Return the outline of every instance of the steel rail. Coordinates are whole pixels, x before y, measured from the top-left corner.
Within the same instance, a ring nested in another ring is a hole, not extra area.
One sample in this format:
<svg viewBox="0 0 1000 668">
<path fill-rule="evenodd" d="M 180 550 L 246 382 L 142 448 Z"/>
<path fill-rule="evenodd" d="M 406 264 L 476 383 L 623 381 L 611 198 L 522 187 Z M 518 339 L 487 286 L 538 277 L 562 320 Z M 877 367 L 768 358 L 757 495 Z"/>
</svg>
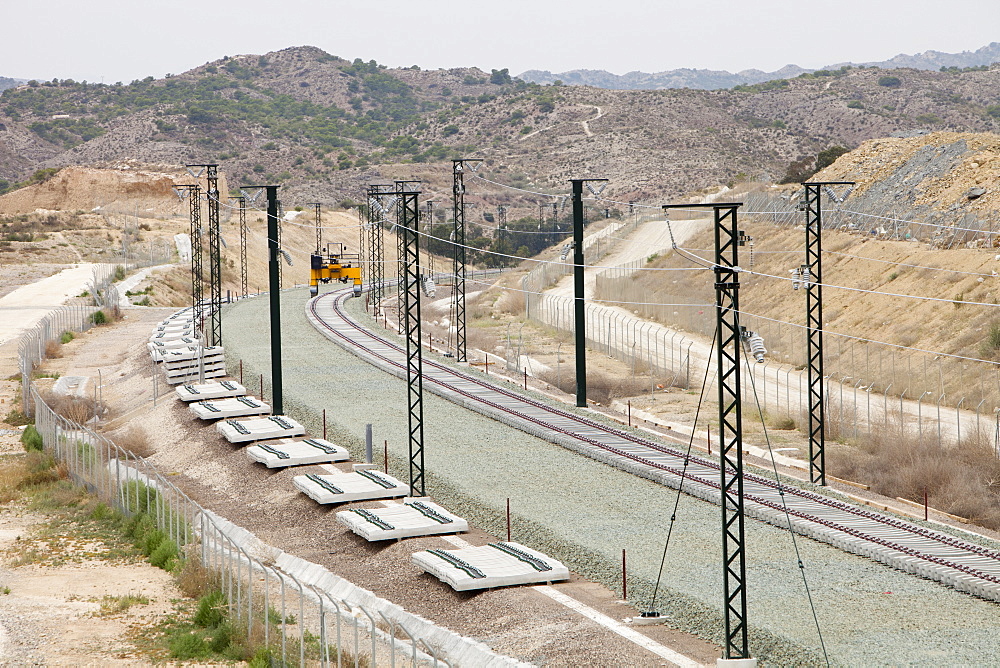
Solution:
<svg viewBox="0 0 1000 668">
<path fill-rule="evenodd" d="M 745 499 L 749 516 L 807 536 L 910 573 L 935 580 L 989 600 L 1000 601 L 1000 552 L 914 523 L 755 474 L 744 473 Z M 527 432 L 570 447 L 614 466 L 624 460 L 623 469 L 675 488 L 684 481 L 688 494 L 719 503 L 718 463 L 690 455 L 686 473 L 684 452 L 550 405 L 430 359 L 424 359 L 424 376 L 430 390 L 447 398 L 455 394 L 483 408 L 487 415 L 503 414 L 523 423 Z M 405 373 L 405 353 L 401 346 L 372 332 L 344 311 L 344 302 L 352 296 L 349 291 L 327 293 L 310 301 L 307 307 L 311 322 L 330 339 L 363 358 L 377 360 L 398 374 Z"/>
</svg>

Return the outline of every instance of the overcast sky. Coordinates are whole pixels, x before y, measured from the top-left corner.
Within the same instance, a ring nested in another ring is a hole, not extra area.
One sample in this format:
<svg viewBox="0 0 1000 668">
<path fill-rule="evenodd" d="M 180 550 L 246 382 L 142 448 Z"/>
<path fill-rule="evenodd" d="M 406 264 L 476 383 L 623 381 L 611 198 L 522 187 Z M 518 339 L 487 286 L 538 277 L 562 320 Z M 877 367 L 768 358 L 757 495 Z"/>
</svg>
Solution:
<svg viewBox="0 0 1000 668">
<path fill-rule="evenodd" d="M 318 0 L 169 2 L 160 0 L 48 0 L 44 3 L 10 2 L 3 8 L 4 33 L 0 43 L 0 76 L 43 79 L 64 78 L 110 83 L 180 72 L 229 54 L 260 53 L 298 45 L 314 45 L 340 57 L 370 59 L 392 66 L 509 68 L 513 75 L 528 70 L 604 69 L 619 74 L 634 70 L 653 72 L 685 67 L 735 71 L 752 68 L 771 71 L 790 63 L 810 68 L 846 61 L 881 61 L 900 53 L 974 50 L 1000 38 L 1000 3 L 996 0 L 845 0 L 823 3 L 782 0 L 611 0 L 500 0 L 379 0 Z"/>
</svg>

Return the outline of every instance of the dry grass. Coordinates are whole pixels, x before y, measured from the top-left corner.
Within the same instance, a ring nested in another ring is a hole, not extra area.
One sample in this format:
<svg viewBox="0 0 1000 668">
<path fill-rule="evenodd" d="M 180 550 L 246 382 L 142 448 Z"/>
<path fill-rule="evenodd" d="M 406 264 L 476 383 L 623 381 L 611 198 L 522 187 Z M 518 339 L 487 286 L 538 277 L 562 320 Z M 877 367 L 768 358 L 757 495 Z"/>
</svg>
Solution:
<svg viewBox="0 0 1000 668">
<path fill-rule="evenodd" d="M 197 599 L 221 588 L 221 581 L 219 575 L 211 571 L 202 564 L 199 553 L 200 546 L 195 543 L 186 547 L 187 554 L 183 562 L 183 567 L 176 575 L 178 587 L 185 596 L 193 599 Z"/>
<path fill-rule="evenodd" d="M 61 395 L 50 394 L 43 398 L 46 404 L 50 406 L 55 412 L 68 420 L 81 424 L 94 417 L 96 408 L 95 402 L 93 398 L 85 397 L 72 397 Z"/>
<path fill-rule="evenodd" d="M 100 608 L 98 615 L 104 617 L 109 616 L 113 616 L 125 613 L 134 605 L 147 605 L 151 602 L 149 598 L 140 594 L 134 594 L 130 593 L 122 596 L 104 595 L 100 602 Z"/>
<path fill-rule="evenodd" d="M 7 503 L 22 497 L 24 491 L 34 487 L 56 481 L 65 476 L 65 470 L 61 467 L 57 467 L 51 455 L 43 452 L 31 451 L 21 457 L 0 459 L 0 503 Z"/>
<path fill-rule="evenodd" d="M 155 454 L 156 450 L 147 432 L 141 426 L 133 425 L 124 430 L 109 435 L 110 439 L 121 448 L 133 454 L 143 458 L 147 458 Z"/>
<path fill-rule="evenodd" d="M 922 503 L 925 492 L 932 507 L 968 519 L 976 524 L 993 529 L 1000 529 L 1000 461 L 994 453 L 988 434 L 976 434 L 951 447 L 939 446 L 936 441 L 926 437 L 922 443 L 914 434 L 902 431 L 890 422 L 889 429 L 873 429 L 871 439 L 854 446 L 832 448 L 829 454 L 830 471 L 834 476 L 868 484 L 874 492 L 890 497 L 899 497 Z"/>
<path fill-rule="evenodd" d="M 62 351 L 62 345 L 58 341 L 50 340 L 45 344 L 45 357 L 50 359 L 55 358 L 60 358 L 63 356 Z"/>
<path fill-rule="evenodd" d="M 613 399 L 637 396 L 649 392 L 649 381 L 641 378 L 632 378 L 631 376 L 619 377 L 596 370 L 588 370 L 587 377 L 587 398 L 601 405 L 609 405 Z M 570 370 L 564 370 L 564 373 L 558 375 L 556 371 L 548 371 L 538 376 L 544 381 L 566 393 L 571 394 L 576 394 L 576 375 Z"/>
<path fill-rule="evenodd" d="M 496 308 L 499 312 L 519 316 L 524 315 L 525 305 L 524 292 L 511 290 L 503 293 L 496 303 Z"/>
</svg>

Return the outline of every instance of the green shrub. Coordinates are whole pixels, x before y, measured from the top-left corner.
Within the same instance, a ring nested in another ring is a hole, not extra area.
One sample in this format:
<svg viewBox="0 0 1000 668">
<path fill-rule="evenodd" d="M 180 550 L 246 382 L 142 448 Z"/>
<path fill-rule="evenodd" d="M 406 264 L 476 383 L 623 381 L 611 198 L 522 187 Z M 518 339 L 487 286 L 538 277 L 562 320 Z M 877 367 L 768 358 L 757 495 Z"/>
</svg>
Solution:
<svg viewBox="0 0 1000 668">
<path fill-rule="evenodd" d="M 64 345 L 72 341 L 75 337 L 72 331 L 64 331 L 60 337 L 60 343 Z"/>
<path fill-rule="evenodd" d="M 266 647 L 261 647 L 255 653 L 248 663 L 248 668 L 270 668 L 273 664 L 274 658 L 271 650 Z"/>
<path fill-rule="evenodd" d="M 983 357 L 987 359 L 994 359 L 1000 349 L 1000 322 L 995 322 L 991 324 L 985 341 L 980 344 L 980 352 Z"/>
<path fill-rule="evenodd" d="M 4 421 L 11 426 L 22 426 L 31 424 L 31 419 L 20 410 L 16 409 L 12 409 L 5 418 Z"/>
<path fill-rule="evenodd" d="M 23 431 L 20 439 L 26 451 L 43 451 L 43 441 L 41 436 L 38 432 L 33 424 L 29 424 Z"/>
<path fill-rule="evenodd" d="M 198 604 L 198 608 L 193 619 L 194 623 L 199 626 L 206 628 L 214 628 L 222 624 L 225 618 L 226 608 L 227 603 L 222 591 L 216 590 L 200 598 Z"/>
<path fill-rule="evenodd" d="M 142 539 L 141 548 L 145 556 L 150 557 L 160 546 L 166 539 L 165 533 L 161 530 L 157 528 L 152 528 Z"/>
<path fill-rule="evenodd" d="M 166 571 L 172 571 L 177 563 L 177 543 L 165 537 L 156 548 L 149 556 L 149 563 Z"/>
<path fill-rule="evenodd" d="M 106 315 L 103 310 L 98 310 L 92 314 L 90 319 L 93 324 L 98 325 L 103 325 L 107 323 L 108 319 Z"/>
<path fill-rule="evenodd" d="M 887 76 L 882 76 L 877 80 L 878 86 L 889 87 L 899 87 L 902 82 L 898 77 L 886 75 Z"/>
<path fill-rule="evenodd" d="M 148 513 L 155 509 L 157 504 L 158 495 L 155 489 L 151 488 L 139 481 L 132 481 L 123 486 L 123 494 L 129 511 L 142 514 Z"/>
<path fill-rule="evenodd" d="M 90 516 L 92 519 L 101 521 L 111 519 L 116 517 L 116 511 L 111 508 L 103 502 L 99 502 L 91 512 Z"/>
<path fill-rule="evenodd" d="M 126 272 L 124 266 L 118 265 L 115 270 L 114 277 L 115 282 L 122 281 L 126 276 Z"/>
<path fill-rule="evenodd" d="M 169 650 L 172 658 L 184 660 L 206 658 L 210 656 L 211 650 L 208 645 L 201 636 L 193 632 L 184 631 L 177 634 L 171 638 L 168 644 Z"/>
<path fill-rule="evenodd" d="M 150 516 L 144 513 L 140 513 L 132 517 L 126 525 L 125 531 L 128 536 L 133 539 L 135 545 L 140 548 L 144 546 L 146 538 L 155 528 L 154 522 Z"/>
<path fill-rule="evenodd" d="M 209 646 L 213 652 L 220 653 L 224 653 L 229 647 L 232 641 L 232 628 L 228 622 L 223 622 L 216 627 L 213 634 L 208 642 Z"/>
<path fill-rule="evenodd" d="M 863 105 L 860 101 L 852 100 L 847 103 L 847 108 L 858 109 L 864 109 Z"/>
</svg>

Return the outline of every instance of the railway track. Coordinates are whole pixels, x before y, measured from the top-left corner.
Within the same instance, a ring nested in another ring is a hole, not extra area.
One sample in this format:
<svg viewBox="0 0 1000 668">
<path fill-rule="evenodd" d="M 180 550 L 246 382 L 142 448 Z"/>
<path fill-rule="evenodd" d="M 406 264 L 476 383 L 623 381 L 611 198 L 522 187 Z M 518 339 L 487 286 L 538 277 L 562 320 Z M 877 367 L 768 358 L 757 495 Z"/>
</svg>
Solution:
<svg viewBox="0 0 1000 668">
<path fill-rule="evenodd" d="M 761 475 L 744 473 L 745 514 L 848 551 L 989 600 L 1000 601 L 1000 552 L 908 521 L 818 493 L 782 484 Z M 492 383 L 485 378 L 424 357 L 423 364 L 425 389 L 534 435 L 569 448 L 606 463 L 714 503 L 720 503 L 720 467 L 717 462 L 692 455 L 686 459 L 682 451 L 568 411 L 557 408 Z M 352 296 L 348 290 L 324 294 L 309 301 L 306 308 L 309 320 L 323 335 L 358 356 L 399 377 L 405 377 L 405 352 L 401 346 L 369 330 L 347 313 L 344 304 Z"/>
</svg>

